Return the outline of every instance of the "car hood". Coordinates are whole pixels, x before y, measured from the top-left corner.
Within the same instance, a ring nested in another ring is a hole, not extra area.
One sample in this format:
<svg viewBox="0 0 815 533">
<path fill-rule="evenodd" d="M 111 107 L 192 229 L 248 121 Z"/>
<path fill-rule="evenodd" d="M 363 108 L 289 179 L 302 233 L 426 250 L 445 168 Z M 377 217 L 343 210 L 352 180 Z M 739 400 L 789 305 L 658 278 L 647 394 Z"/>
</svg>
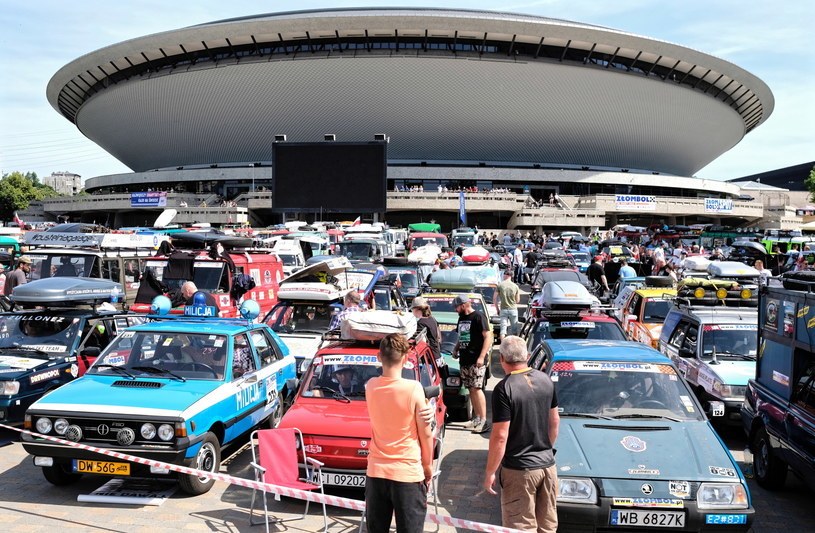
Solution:
<svg viewBox="0 0 815 533">
<path fill-rule="evenodd" d="M 183 382 L 178 380 L 147 378 L 132 379 L 125 376 L 86 375 L 54 390 L 33 404 L 31 409 L 67 411 L 76 410 L 87 413 L 103 413 L 116 414 L 139 411 L 167 416 L 178 415 L 224 383 L 219 381 L 189 380 Z M 162 385 L 158 388 L 144 388 L 132 385 L 156 382 Z"/>
<path fill-rule="evenodd" d="M 731 457 L 707 422 L 699 421 L 684 422 L 628 420 L 594 420 L 562 417 L 556 445 L 558 472 L 561 476 L 609 479 L 630 479 L 641 480 L 668 479 L 694 481 L 733 481 L 739 479 L 740 474 Z M 728 471 L 732 476 L 712 473 L 714 471 Z"/>
<path fill-rule="evenodd" d="M 346 403 L 338 400 L 321 398 L 317 399 L 298 397 L 296 401 L 283 417 L 279 427 L 297 427 L 303 434 L 312 435 L 323 435 L 335 437 L 349 437 L 367 439 L 372 438 L 372 431 L 366 402 L 356 400 Z"/>
<path fill-rule="evenodd" d="M 0 356 L 0 378 L 7 380 L 12 380 L 29 373 L 41 370 L 47 368 L 48 364 L 55 361 L 41 354 L 35 354 L 29 351 L 4 350 Z"/>
<path fill-rule="evenodd" d="M 314 333 L 314 334 L 309 333 L 297 334 L 278 333 L 278 335 L 286 346 L 288 347 L 289 351 L 297 360 L 313 358 L 318 349 L 322 341 L 322 335 Z"/>
<path fill-rule="evenodd" d="M 732 361 L 719 359 L 719 364 L 708 364 L 707 367 L 723 384 L 740 386 L 747 385 L 748 380 L 755 378 L 756 366 L 756 361 Z"/>
<path fill-rule="evenodd" d="M 649 332 L 652 339 L 659 339 L 662 331 L 663 325 L 662 323 L 644 323 L 643 325 Z"/>
</svg>

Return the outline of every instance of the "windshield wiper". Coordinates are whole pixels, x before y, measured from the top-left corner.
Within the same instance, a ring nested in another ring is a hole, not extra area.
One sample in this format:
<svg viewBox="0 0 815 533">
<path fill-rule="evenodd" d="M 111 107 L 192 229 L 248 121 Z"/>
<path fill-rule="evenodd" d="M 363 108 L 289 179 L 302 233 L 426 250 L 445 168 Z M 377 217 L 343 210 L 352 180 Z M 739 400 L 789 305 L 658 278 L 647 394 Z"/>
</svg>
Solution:
<svg viewBox="0 0 815 533">
<path fill-rule="evenodd" d="M 737 357 L 748 360 L 756 360 L 755 356 L 752 356 L 748 354 L 743 354 L 731 352 L 723 351 L 717 351 L 715 355 L 718 356 Z"/>
<path fill-rule="evenodd" d="M 330 387 L 324 386 L 317 386 L 311 390 L 319 390 L 326 391 L 332 393 L 332 398 L 338 401 L 349 403 L 351 401 L 349 397 Z"/>
<path fill-rule="evenodd" d="M 616 419 L 639 418 L 664 419 L 676 422 L 681 422 L 681 420 L 676 418 L 662 415 L 653 415 L 637 413 L 631 413 L 633 414 L 617 415 L 611 418 Z"/>
<path fill-rule="evenodd" d="M 560 416 L 578 417 L 582 418 L 603 419 L 607 420 L 611 420 L 611 417 L 590 413 L 561 413 Z"/>
<path fill-rule="evenodd" d="M 147 366 L 136 366 L 134 367 L 130 367 L 134 370 L 142 371 L 153 374 L 167 374 L 183 382 L 186 382 L 186 378 L 178 375 L 166 369 L 162 368 Z"/>
<path fill-rule="evenodd" d="M 101 364 L 97 365 L 94 365 L 93 369 L 105 368 L 109 368 L 113 369 L 134 379 L 136 379 L 136 376 L 132 374 L 125 369 L 121 367 L 116 365 L 106 364 Z"/>
<path fill-rule="evenodd" d="M 308 333 L 315 334 L 319 334 L 321 335 L 327 331 L 327 329 L 325 330 L 307 329 L 295 329 L 290 332 L 288 332 L 289 334 Z"/>
</svg>

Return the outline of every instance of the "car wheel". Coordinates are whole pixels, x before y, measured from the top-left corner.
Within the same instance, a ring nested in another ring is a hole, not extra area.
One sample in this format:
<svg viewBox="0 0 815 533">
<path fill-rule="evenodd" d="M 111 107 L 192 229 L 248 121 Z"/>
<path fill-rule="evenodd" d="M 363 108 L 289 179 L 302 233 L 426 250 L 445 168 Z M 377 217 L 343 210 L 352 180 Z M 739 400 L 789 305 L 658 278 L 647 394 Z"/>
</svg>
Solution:
<svg viewBox="0 0 815 533">
<path fill-rule="evenodd" d="M 283 406 L 284 402 L 283 398 L 279 398 L 278 403 L 273 412 L 271 416 L 267 419 L 266 424 L 269 429 L 273 429 L 277 428 L 281 421 L 284 413 L 284 409 Z"/>
<path fill-rule="evenodd" d="M 769 489 L 777 489 L 783 487 L 787 473 L 787 465 L 774 455 L 768 434 L 765 428 L 761 427 L 756 433 L 753 439 L 752 446 L 752 450 L 754 454 L 754 464 L 755 476 L 759 484 L 763 487 Z"/>
<path fill-rule="evenodd" d="M 212 432 L 206 433 L 199 449 L 189 466 L 192 468 L 213 473 L 217 473 L 220 468 L 220 443 Z M 199 495 L 208 492 L 214 484 L 214 480 L 209 478 L 203 478 L 192 475 L 182 475 L 179 479 L 180 488 L 185 492 L 192 495 Z"/>
<path fill-rule="evenodd" d="M 44 476 L 47 481 L 56 486 L 64 486 L 77 482 L 82 476 L 82 474 L 70 471 L 66 465 L 54 464 L 53 466 L 47 467 L 42 467 L 42 471 Z"/>
</svg>

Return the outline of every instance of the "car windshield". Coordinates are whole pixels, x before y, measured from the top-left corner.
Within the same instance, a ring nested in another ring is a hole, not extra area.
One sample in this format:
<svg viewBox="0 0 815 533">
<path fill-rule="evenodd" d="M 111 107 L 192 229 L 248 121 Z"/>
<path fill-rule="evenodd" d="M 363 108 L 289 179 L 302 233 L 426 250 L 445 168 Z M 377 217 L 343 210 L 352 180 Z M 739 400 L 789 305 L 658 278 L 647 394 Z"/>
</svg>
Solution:
<svg viewBox="0 0 815 533">
<path fill-rule="evenodd" d="M 404 288 L 419 288 L 418 278 L 415 270 L 403 271 L 399 271 L 395 272 L 391 270 L 389 277 L 389 281 L 397 281 L 401 283 Z"/>
<path fill-rule="evenodd" d="M 362 260 L 367 261 L 373 257 L 373 245 L 369 243 L 347 241 L 336 244 L 336 254 L 344 256 L 351 260 Z"/>
<path fill-rule="evenodd" d="M 426 297 L 427 301 L 432 313 L 442 312 L 443 313 L 455 313 L 455 310 L 452 304 L 454 296 L 448 296 L 440 297 L 436 296 Z M 472 307 L 474 311 L 478 311 L 486 315 L 483 302 L 479 299 L 471 299 Z"/>
<path fill-rule="evenodd" d="M 440 350 L 441 352 L 450 354 L 458 341 L 459 336 L 456 328 L 456 324 L 440 324 L 439 326 L 441 333 L 441 343 Z"/>
<path fill-rule="evenodd" d="M 443 248 L 448 246 L 448 243 L 446 237 L 440 236 L 438 237 L 414 237 L 412 240 L 412 246 L 414 249 L 420 247 L 433 244 Z"/>
<path fill-rule="evenodd" d="M 672 301 L 669 299 L 647 299 L 644 306 L 642 323 L 663 323 L 671 307 Z"/>
<path fill-rule="evenodd" d="M 544 284 L 551 281 L 573 281 L 582 282 L 578 272 L 570 270 L 554 270 L 550 271 L 546 271 L 540 272 L 534 284 L 542 288 Z"/>
<path fill-rule="evenodd" d="M 96 257 L 92 255 L 68 254 L 63 255 L 55 253 L 43 254 L 30 254 L 29 256 L 32 262 L 31 266 L 30 277 L 31 281 L 39 279 L 53 277 L 93 277 L 93 267 Z"/>
<path fill-rule="evenodd" d="M 332 398 L 342 401 L 357 401 L 365 399 L 365 385 L 371 378 L 382 375 L 382 367 L 375 355 L 347 354 L 332 354 L 315 357 L 310 368 L 309 373 L 304 379 L 305 385 L 302 389 L 301 396 L 309 398 Z M 415 364 L 415 359 L 406 361 L 402 371 L 402 377 L 406 379 L 416 379 Z"/>
<path fill-rule="evenodd" d="M 199 290 L 212 293 L 223 292 L 228 292 L 229 288 L 228 272 L 225 261 L 195 261 L 193 265 L 193 279 L 171 278 L 167 277 L 168 271 L 168 265 L 166 260 L 151 260 L 146 262 L 146 267 L 152 269 L 155 278 L 168 286 L 170 290 L 179 289 L 184 282 L 189 281 L 193 281 Z"/>
<path fill-rule="evenodd" d="M 223 335 L 216 335 L 170 332 L 135 332 L 127 329 L 119 335 L 100 356 L 88 372 L 89 374 L 177 379 L 214 380 L 224 380 L 227 361 L 227 337 Z"/>
<path fill-rule="evenodd" d="M 489 285 L 487 286 L 476 286 L 473 290 L 478 293 L 481 294 L 484 300 L 488 304 L 495 304 L 496 300 L 497 287 Z"/>
<path fill-rule="evenodd" d="M 755 359 L 757 352 L 757 325 L 732 324 L 728 325 L 722 324 L 720 325 L 704 325 L 702 337 L 703 349 L 703 355 L 710 357 L 715 351 L 718 357 L 729 354 L 745 356 Z"/>
<path fill-rule="evenodd" d="M 576 263 L 577 262 L 590 262 L 589 254 L 580 252 L 576 252 L 578 253 L 572 253 L 570 254 Z"/>
<path fill-rule="evenodd" d="M 298 265 L 297 256 L 293 254 L 283 254 L 277 253 L 278 256 L 284 265 L 289 266 L 294 266 Z"/>
<path fill-rule="evenodd" d="M 671 365 L 639 362 L 591 361 L 556 361 L 552 366 L 550 376 L 555 383 L 559 409 L 561 416 L 580 415 L 614 418 L 625 418 L 664 417 L 681 420 L 701 420 L 701 414 L 690 390 Z"/>
<path fill-rule="evenodd" d="M 38 313 L 36 314 L 24 314 L 4 315 L 0 316 L 0 348 L 20 348 L 44 352 L 61 357 L 73 349 L 74 344 L 81 334 L 80 327 L 81 318 Z"/>
<path fill-rule="evenodd" d="M 293 302 L 285 301 L 275 306 L 264 321 L 277 333 L 294 333 L 302 331 L 315 332 L 323 332 L 328 331 L 330 322 L 333 314 L 339 312 L 341 307 L 337 305 L 332 306 L 330 302 L 322 303 L 302 302 Z"/>
<path fill-rule="evenodd" d="M 574 339 L 619 340 L 628 340 L 617 322 L 612 320 L 606 321 L 596 321 L 582 320 L 578 318 L 574 320 L 555 321 L 545 320 L 538 322 L 533 337 L 533 347 L 537 346 L 541 341 L 548 339 Z"/>
<path fill-rule="evenodd" d="M 463 246 L 475 246 L 475 234 L 463 234 L 461 235 L 456 235 L 452 236 L 452 243 L 454 247 Z"/>
<path fill-rule="evenodd" d="M 603 248 L 602 252 L 613 257 L 630 257 L 632 254 L 628 247 L 619 245 L 614 245 L 612 246 L 608 246 Z"/>
</svg>

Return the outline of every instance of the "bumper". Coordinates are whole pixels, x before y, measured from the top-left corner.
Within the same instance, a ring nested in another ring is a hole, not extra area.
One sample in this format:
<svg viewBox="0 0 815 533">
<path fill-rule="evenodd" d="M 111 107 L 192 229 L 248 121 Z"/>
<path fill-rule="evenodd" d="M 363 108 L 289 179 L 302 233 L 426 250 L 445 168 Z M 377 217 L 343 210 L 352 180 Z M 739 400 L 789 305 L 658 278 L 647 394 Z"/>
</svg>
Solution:
<svg viewBox="0 0 815 533">
<path fill-rule="evenodd" d="M 461 393 L 461 387 L 456 388 L 445 388 L 443 391 L 443 401 L 448 410 L 453 409 L 460 409 L 465 408 L 469 399 L 469 391 L 465 390 Z"/>
<path fill-rule="evenodd" d="M 0 423 L 15 426 L 20 426 L 22 424 L 26 410 L 38 399 L 43 395 L 41 394 L 29 396 L 17 396 L 0 400 Z"/>
<path fill-rule="evenodd" d="M 708 510 L 700 511 L 694 500 L 685 500 L 685 517 L 684 528 L 671 528 L 659 527 L 651 528 L 640 526 L 632 528 L 638 531 L 658 530 L 665 531 L 691 531 L 695 532 L 720 531 L 748 531 L 753 521 L 754 509 L 724 510 L 720 511 Z M 625 527 L 610 525 L 611 509 L 611 498 L 603 497 L 598 505 L 589 505 L 566 503 L 558 503 L 558 532 L 592 532 L 623 531 Z M 746 515 L 746 524 L 731 525 L 721 524 L 705 524 L 707 514 L 727 514 Z M 650 509 L 656 511 L 674 509 Z"/>
</svg>

